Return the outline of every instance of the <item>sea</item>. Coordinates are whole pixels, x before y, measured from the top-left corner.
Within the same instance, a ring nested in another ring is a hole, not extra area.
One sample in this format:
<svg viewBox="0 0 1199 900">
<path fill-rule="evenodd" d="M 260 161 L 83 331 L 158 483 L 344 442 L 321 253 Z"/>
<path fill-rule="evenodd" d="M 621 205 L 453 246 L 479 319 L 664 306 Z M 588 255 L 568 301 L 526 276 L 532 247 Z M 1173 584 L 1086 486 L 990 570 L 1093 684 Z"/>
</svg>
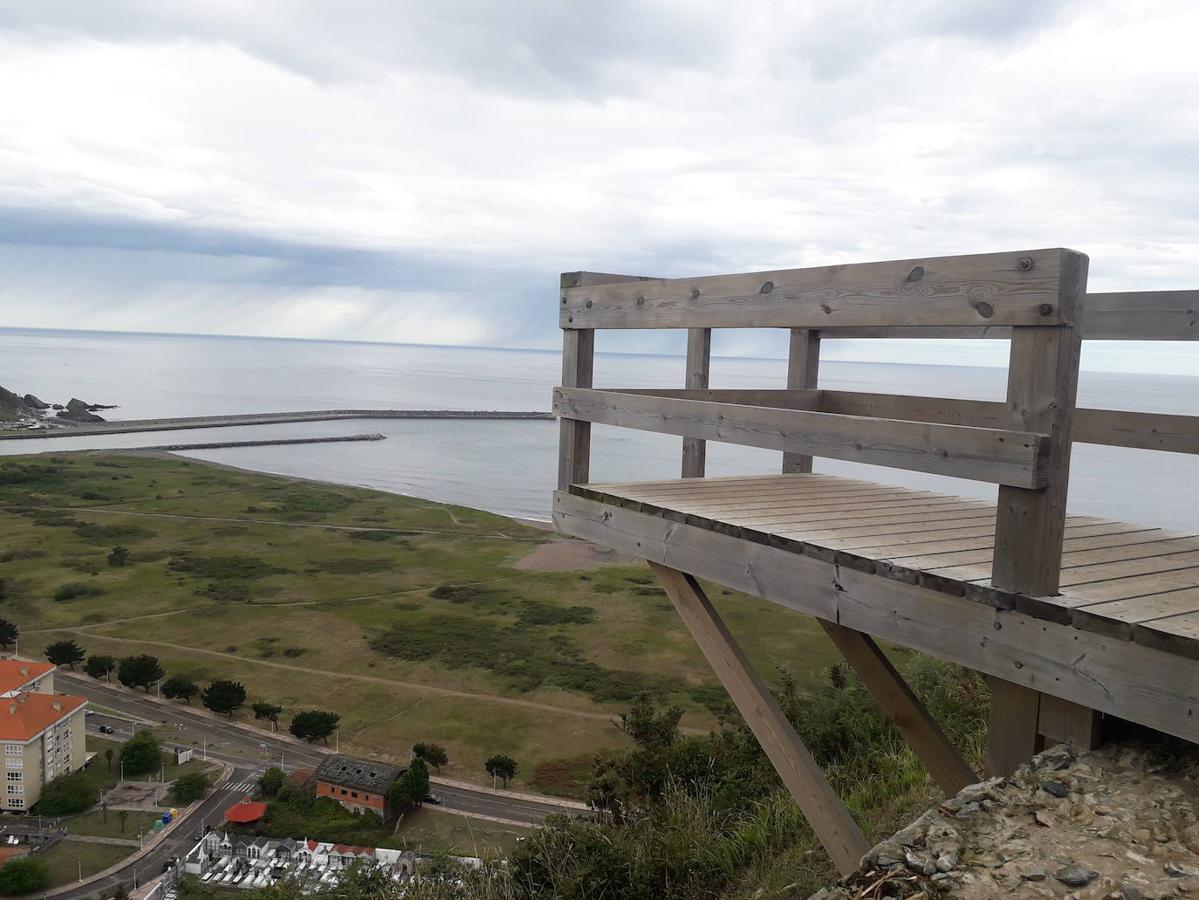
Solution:
<svg viewBox="0 0 1199 900">
<path fill-rule="evenodd" d="M 234 337 L 0 329 L 0 385 L 53 402 L 77 398 L 118 407 L 102 414 L 113 419 L 352 408 L 549 410 L 552 388 L 560 379 L 560 359 L 557 351 Z M 557 423 L 543 420 L 372 420 L 321 422 L 0 442 L 0 455 L 185 443 L 383 433 L 385 441 L 196 450 L 181 455 L 251 470 L 369 488 L 484 509 L 519 518 L 548 520 L 556 475 Z M 1199 456 L 1075 444 L 1069 506 L 1072 512 L 1199 532 Z M 961 346 L 934 364 L 926 346 L 898 352 L 894 342 L 855 342 L 848 353 L 829 340 L 822 355 L 822 388 L 991 400 L 1003 400 L 1006 372 L 991 341 Z M 1080 374 L 1079 404 L 1091 407 L 1199 415 L 1199 347 L 1162 347 L 1164 375 L 1141 355 L 1138 371 L 1119 371 L 1103 360 Z M 626 481 L 677 477 L 680 457 L 680 438 L 598 426 L 593 429 L 592 481 Z M 684 359 L 679 355 L 599 352 L 596 359 L 596 387 L 679 387 L 684 379 Z M 994 485 L 818 458 L 815 470 L 993 500 Z M 717 388 L 770 388 L 784 385 L 786 364 L 781 358 L 714 357 L 710 385 Z M 779 453 L 727 444 L 708 444 L 708 473 L 714 475 L 777 473 Z"/>
</svg>

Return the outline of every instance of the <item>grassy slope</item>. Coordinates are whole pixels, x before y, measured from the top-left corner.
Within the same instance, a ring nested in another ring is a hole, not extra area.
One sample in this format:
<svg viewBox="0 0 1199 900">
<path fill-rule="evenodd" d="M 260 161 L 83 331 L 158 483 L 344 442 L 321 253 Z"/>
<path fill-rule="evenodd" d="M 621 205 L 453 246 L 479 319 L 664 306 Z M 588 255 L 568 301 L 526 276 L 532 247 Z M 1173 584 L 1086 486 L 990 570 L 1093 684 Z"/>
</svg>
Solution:
<svg viewBox="0 0 1199 900">
<path fill-rule="evenodd" d="M 0 614 L 21 626 L 21 652 L 31 655 L 51 640 L 71 636 L 92 653 L 155 653 L 172 673 L 241 679 L 254 699 L 277 700 L 289 709 L 321 706 L 341 713 L 344 750 L 401 759 L 415 740 L 437 740 L 450 750 L 449 776 L 484 781 L 481 760 L 497 751 L 517 757 L 526 778 L 538 763 L 581 756 L 625 741 L 609 722 L 628 702 L 553 686 L 564 683 L 547 659 L 559 641 L 571 642 L 577 658 L 618 674 L 621 686 L 657 688 L 686 709 L 684 727 L 707 728 L 713 720 L 705 704 L 716 687 L 710 671 L 643 566 L 611 566 L 580 574 L 524 572 L 511 567 L 538 543 L 550 539 L 545 532 L 487 513 L 365 490 L 303 483 L 169 459 L 100 453 L 8 458 L 0 464 L 0 577 L 8 586 Z M 716 590 L 715 600 L 763 673 L 783 665 L 803 680 L 834 660 L 834 651 L 809 619 L 746 597 Z M 449 641 L 449 651 L 426 661 L 393 658 L 370 648 L 371 637 L 394 625 L 401 647 L 412 633 Z M 588 606 L 594 621 L 584 624 L 528 624 L 520 616 L 528 600 L 554 608 Z M 441 584 L 479 583 L 495 593 L 456 604 L 429 596 Z M 485 631 L 493 643 L 493 656 L 466 666 L 451 665 L 469 645 Z M 55 591 L 75 582 L 104 592 L 57 603 Z M 405 531 L 374 540 L 316 524 Z M 118 543 L 133 551 L 130 565 L 109 567 L 105 556 Z M 189 556 L 201 564 L 185 571 L 171 561 Z M 231 578 L 204 577 L 214 569 Z M 41 474 L 28 465 L 53 466 Z"/>
</svg>

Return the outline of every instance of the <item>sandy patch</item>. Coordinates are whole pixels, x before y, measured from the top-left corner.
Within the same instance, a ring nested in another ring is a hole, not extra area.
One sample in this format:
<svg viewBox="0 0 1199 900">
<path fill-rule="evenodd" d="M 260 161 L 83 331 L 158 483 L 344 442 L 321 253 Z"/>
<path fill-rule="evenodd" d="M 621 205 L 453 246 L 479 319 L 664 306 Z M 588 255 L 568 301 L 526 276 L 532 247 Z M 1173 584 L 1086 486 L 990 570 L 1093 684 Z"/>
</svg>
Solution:
<svg viewBox="0 0 1199 900">
<path fill-rule="evenodd" d="M 633 562 L 634 558 L 584 541 L 565 539 L 557 539 L 536 546 L 532 551 L 516 563 L 514 567 L 519 570 L 545 572 L 568 571 L 580 571 L 606 565 L 627 564 Z"/>
</svg>

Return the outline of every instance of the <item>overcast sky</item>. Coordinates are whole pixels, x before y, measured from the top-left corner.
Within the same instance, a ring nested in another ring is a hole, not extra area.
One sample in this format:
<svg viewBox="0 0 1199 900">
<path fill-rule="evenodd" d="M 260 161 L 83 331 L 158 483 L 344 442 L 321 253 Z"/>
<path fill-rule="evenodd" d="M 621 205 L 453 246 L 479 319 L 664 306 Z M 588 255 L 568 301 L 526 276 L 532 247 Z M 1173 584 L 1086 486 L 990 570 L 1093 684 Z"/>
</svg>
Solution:
<svg viewBox="0 0 1199 900">
<path fill-rule="evenodd" d="M 1092 289 L 1199 288 L 1199 3 L 912 0 L 905 2 L 472 2 L 404 2 L 0 0 L 0 325 L 265 335 L 536 347 L 555 346 L 557 272 L 584 269 L 668 276 L 1065 245 L 1090 254 Z M 721 345 L 727 352 L 770 350 L 776 345 L 734 336 Z"/>
</svg>

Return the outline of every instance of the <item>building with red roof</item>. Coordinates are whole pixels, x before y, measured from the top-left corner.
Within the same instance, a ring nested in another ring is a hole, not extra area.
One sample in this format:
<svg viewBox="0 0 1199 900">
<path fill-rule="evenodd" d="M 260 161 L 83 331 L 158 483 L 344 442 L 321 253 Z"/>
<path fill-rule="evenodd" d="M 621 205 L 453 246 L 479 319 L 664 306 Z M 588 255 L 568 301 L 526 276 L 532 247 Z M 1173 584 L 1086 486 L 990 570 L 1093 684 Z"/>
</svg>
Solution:
<svg viewBox="0 0 1199 900">
<path fill-rule="evenodd" d="M 14 659 L 0 660 L 0 743 L 4 759 L 5 787 L 1 809 L 17 813 L 25 812 L 37 802 L 46 783 L 60 776 L 82 768 L 86 761 L 85 732 L 86 698 L 53 694 L 55 665 Z"/>
<path fill-rule="evenodd" d="M 227 809 L 224 814 L 225 821 L 231 824 L 244 825 L 254 824 L 263 818 L 266 812 L 266 803 L 254 801 L 248 796 Z"/>
</svg>

